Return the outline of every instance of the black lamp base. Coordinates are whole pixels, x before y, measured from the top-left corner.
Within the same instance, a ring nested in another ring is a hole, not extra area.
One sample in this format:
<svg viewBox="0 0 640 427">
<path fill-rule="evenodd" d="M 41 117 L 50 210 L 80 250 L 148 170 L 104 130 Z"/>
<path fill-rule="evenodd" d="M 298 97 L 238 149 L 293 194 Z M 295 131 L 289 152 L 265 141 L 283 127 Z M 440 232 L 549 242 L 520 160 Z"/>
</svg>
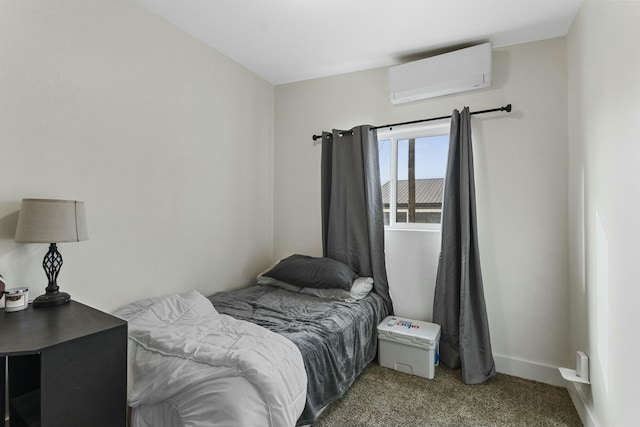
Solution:
<svg viewBox="0 0 640 427">
<path fill-rule="evenodd" d="M 58 252 L 56 243 L 51 243 L 48 251 L 43 260 L 43 267 L 48 279 L 48 284 L 45 290 L 46 293 L 37 297 L 33 302 L 33 307 L 46 307 L 62 305 L 70 301 L 70 295 L 65 292 L 59 292 L 59 288 L 56 282 L 63 260 L 61 254 Z"/>
<path fill-rule="evenodd" d="M 33 307 L 47 307 L 61 305 L 66 303 L 70 301 L 70 297 L 69 293 L 56 291 L 51 293 L 47 293 L 39 296 L 33 301 Z"/>
</svg>

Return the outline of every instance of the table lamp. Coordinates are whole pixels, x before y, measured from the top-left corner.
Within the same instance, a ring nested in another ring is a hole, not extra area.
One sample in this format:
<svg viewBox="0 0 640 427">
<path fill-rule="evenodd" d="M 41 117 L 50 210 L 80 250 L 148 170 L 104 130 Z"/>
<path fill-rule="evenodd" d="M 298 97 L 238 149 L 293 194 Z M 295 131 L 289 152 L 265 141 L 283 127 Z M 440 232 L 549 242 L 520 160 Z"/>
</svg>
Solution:
<svg viewBox="0 0 640 427">
<path fill-rule="evenodd" d="M 45 294 L 38 296 L 33 303 L 33 307 L 44 307 L 60 305 L 66 303 L 70 300 L 70 295 L 65 292 L 60 292 L 57 283 L 57 278 L 63 262 L 61 254 L 57 251 L 57 243 L 84 241 L 88 239 L 84 202 L 71 200 L 43 199 L 23 199 L 19 215 L 15 238 L 15 242 L 28 243 L 50 243 L 49 250 L 43 259 L 43 265 L 48 281 Z"/>
</svg>

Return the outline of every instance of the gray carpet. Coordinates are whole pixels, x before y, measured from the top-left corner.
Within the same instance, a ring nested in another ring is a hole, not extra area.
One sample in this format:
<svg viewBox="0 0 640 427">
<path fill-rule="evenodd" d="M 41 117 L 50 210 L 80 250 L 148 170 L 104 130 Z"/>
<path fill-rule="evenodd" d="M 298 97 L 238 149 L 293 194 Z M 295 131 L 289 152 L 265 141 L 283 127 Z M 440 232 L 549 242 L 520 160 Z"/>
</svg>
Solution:
<svg viewBox="0 0 640 427">
<path fill-rule="evenodd" d="M 343 397 L 329 406 L 321 415 L 313 427 L 401 427 L 453 426 L 494 427 L 537 427 L 576 427 L 582 424 L 566 389 L 502 374 L 481 385 L 463 385 L 460 376 L 460 370 L 451 370 L 441 365 L 436 368 L 435 378 L 431 380 L 394 371 L 371 363 Z"/>
</svg>

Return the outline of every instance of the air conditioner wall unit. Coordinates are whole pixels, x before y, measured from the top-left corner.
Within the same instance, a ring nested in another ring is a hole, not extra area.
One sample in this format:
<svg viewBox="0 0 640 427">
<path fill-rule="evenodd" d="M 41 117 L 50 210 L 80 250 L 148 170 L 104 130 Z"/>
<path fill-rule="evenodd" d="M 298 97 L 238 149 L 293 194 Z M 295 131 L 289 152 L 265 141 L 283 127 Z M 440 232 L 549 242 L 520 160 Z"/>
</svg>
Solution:
<svg viewBox="0 0 640 427">
<path fill-rule="evenodd" d="M 392 67 L 388 68 L 389 85 L 391 93 L 391 103 L 398 104 L 410 102 L 456 93 L 484 88 L 491 86 L 492 63 L 492 50 L 490 42 L 479 45 Z"/>
</svg>

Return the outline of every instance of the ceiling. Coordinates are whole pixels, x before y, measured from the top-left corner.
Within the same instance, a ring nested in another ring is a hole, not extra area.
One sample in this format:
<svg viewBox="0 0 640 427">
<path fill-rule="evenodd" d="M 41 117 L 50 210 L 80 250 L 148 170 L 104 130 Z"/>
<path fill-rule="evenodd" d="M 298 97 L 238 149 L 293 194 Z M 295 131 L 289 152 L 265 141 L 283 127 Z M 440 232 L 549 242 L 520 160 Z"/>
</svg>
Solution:
<svg viewBox="0 0 640 427">
<path fill-rule="evenodd" d="M 562 36 L 566 35 L 583 0 L 280 0 L 135 0 L 142 5 L 273 84 L 279 84 L 393 65 L 421 58 L 450 49 L 488 41 L 497 47 Z"/>
</svg>

